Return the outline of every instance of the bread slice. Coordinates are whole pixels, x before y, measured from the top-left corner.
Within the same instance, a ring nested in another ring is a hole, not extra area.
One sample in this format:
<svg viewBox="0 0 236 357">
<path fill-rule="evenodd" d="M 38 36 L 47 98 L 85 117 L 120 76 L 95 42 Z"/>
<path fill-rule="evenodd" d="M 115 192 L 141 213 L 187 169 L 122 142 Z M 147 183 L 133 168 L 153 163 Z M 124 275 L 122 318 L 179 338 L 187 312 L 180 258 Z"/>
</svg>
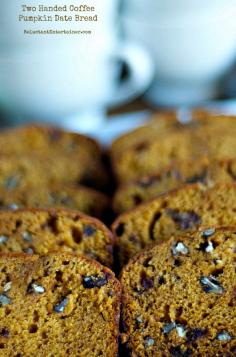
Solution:
<svg viewBox="0 0 236 357">
<path fill-rule="evenodd" d="M 117 243 L 121 265 L 128 261 L 129 259 L 141 250 L 151 244 L 158 243 L 168 239 L 171 234 L 180 234 L 186 231 L 191 231 L 202 225 L 236 225 L 236 184 L 217 184 L 211 188 L 207 188 L 203 185 L 199 184 L 186 185 L 169 193 L 160 196 L 147 203 L 138 206 L 134 209 L 125 213 L 117 218 L 112 227 L 117 239 Z"/>
<path fill-rule="evenodd" d="M 122 340 L 129 350 L 131 355 L 140 357 L 153 356 L 157 357 L 218 356 L 236 356 L 236 301 L 235 296 L 236 278 L 235 273 L 236 249 L 236 227 L 215 229 L 208 227 L 198 232 L 184 233 L 178 237 L 173 236 L 168 240 L 136 256 L 124 269 L 121 276 L 121 283 L 123 288 L 122 315 L 122 323 L 123 329 Z"/>
<path fill-rule="evenodd" d="M 216 183 L 221 182 L 234 182 L 236 179 L 236 160 L 229 160 L 225 159 L 212 161 L 207 158 L 201 160 L 189 161 L 181 161 L 154 174 L 141 177 L 137 180 L 121 186 L 117 190 L 114 197 L 113 202 L 114 211 L 117 213 L 121 213 L 133 208 L 139 204 L 147 201 L 161 194 L 176 188 L 184 183 L 188 184 L 200 182 L 208 186 L 211 186 Z"/>
<path fill-rule="evenodd" d="M 156 171 L 160 171 L 166 167 L 182 160 L 187 160 L 192 161 L 203 158 L 207 156 L 213 159 L 221 159 L 226 157 L 230 159 L 234 159 L 236 150 L 236 141 L 234 140 L 236 133 L 236 121 L 234 117 L 225 117 L 212 117 L 209 125 L 196 125 L 187 130 L 185 129 L 171 132 L 165 135 L 158 136 L 152 140 L 144 140 L 141 144 L 131 148 L 122 153 L 118 158 L 113 159 L 113 169 L 118 183 L 125 183 L 137 179 L 142 176 L 151 174 Z"/>
<path fill-rule="evenodd" d="M 188 130 L 197 126 L 204 126 L 211 122 L 211 117 L 214 115 L 202 109 L 195 109 L 197 110 L 179 111 L 174 111 L 158 112 L 153 114 L 145 124 L 124 134 L 120 136 L 114 140 L 111 146 L 111 154 L 113 159 L 119 158 L 121 154 L 132 148 L 138 147 L 143 145 L 144 143 L 153 141 L 158 139 L 172 132 L 180 131 L 184 130 Z"/>
<path fill-rule="evenodd" d="M 49 156 L 54 152 L 65 153 L 63 154 L 72 155 L 76 154 L 78 158 L 82 159 L 95 158 L 101 160 L 101 149 L 97 142 L 91 138 L 80 134 L 66 131 L 58 128 L 33 125 L 29 125 L 27 126 L 23 126 L 2 130 L 0 137 L 0 153 L 8 155 L 14 154 L 15 155 L 24 155 L 29 153 L 46 154 Z"/>
<path fill-rule="evenodd" d="M 120 286 L 113 273 L 96 262 L 87 258 L 67 253 L 52 253 L 44 256 L 17 254 L 0 254 L 0 282 L 1 286 L 0 303 L 0 342 L 1 356 L 7 357 L 18 356 L 36 356 L 40 357 L 53 356 L 63 357 L 68 356 L 96 356 L 113 357 L 117 356 L 118 325 L 119 321 Z"/>
<path fill-rule="evenodd" d="M 90 188 L 80 185 L 77 186 L 71 185 L 60 184 L 53 184 L 46 186 L 28 186 L 27 188 L 19 189 L 18 188 L 7 191 L 6 189 L 0 188 L 0 205 L 1 209 L 14 209 L 28 207 L 40 208 L 61 207 L 77 210 L 94 217 L 100 218 L 105 220 L 110 208 L 110 199 L 105 194 Z"/>
<path fill-rule="evenodd" d="M 56 183 L 70 184 L 77 185 L 82 185 L 99 189 L 103 189 L 107 186 L 108 178 L 106 171 L 103 166 L 99 161 L 81 160 L 77 157 L 57 152 L 51 156 L 46 154 L 34 154 L 29 152 L 29 153 L 21 156 L 13 155 L 0 155 L 0 188 L 2 188 L 9 192 L 15 189 L 26 189 L 33 186 L 37 187 L 42 186 L 54 185 Z"/>
<path fill-rule="evenodd" d="M 39 254 L 45 254 L 52 251 L 63 251 L 83 254 L 97 260 L 107 266 L 111 267 L 113 263 L 113 247 L 114 241 L 111 232 L 99 221 L 95 219 L 78 212 L 65 209 L 23 209 L 14 211 L 0 211 L 0 252 L 21 252 Z"/>
</svg>

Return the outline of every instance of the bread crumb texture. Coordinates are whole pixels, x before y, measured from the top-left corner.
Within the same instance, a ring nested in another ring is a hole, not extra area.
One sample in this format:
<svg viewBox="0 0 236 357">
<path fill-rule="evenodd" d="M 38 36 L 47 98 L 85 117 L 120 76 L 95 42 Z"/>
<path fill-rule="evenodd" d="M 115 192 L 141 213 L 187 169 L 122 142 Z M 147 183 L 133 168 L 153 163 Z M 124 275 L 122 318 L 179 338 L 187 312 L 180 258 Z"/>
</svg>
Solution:
<svg viewBox="0 0 236 357">
<path fill-rule="evenodd" d="M 103 219 L 105 219 L 110 207 L 110 199 L 104 194 L 91 188 L 80 185 L 76 185 L 59 183 L 39 185 L 36 188 L 35 183 L 32 183 L 26 187 L 21 188 L 16 186 L 15 188 L 7 189 L 3 187 L 0 187 L 0 208 L 2 209 L 13 210 L 18 208 L 31 207 L 39 208 L 62 207 L 77 210 L 89 215 Z M 12 185 L 13 181 L 11 181 Z"/>
<path fill-rule="evenodd" d="M 61 209 L 53 209 L 49 210 L 37 209 L 23 209 L 14 211 L 0 211 L 0 252 L 8 253 L 9 252 L 22 252 L 32 254 L 45 254 L 52 251 L 63 251 L 84 254 L 102 263 L 107 266 L 111 267 L 113 263 L 113 238 L 111 232 L 102 223 L 95 219 L 84 215 L 79 212 Z"/>
<path fill-rule="evenodd" d="M 169 240 L 146 251 L 132 259 L 122 272 L 121 281 L 123 287 L 122 316 L 122 341 L 132 356 L 182 357 L 193 356 L 236 356 L 236 276 L 235 272 L 236 252 L 236 228 L 222 228 L 216 229 L 207 227 L 197 232 L 183 234 L 178 237 L 172 236 Z"/>
<path fill-rule="evenodd" d="M 138 206 L 134 209 L 119 216 L 113 225 L 113 230 L 116 235 L 119 257 L 121 265 L 127 262 L 134 255 L 149 245 L 161 242 L 169 238 L 171 234 L 179 234 L 188 231 L 194 230 L 200 226 L 223 225 L 232 225 L 236 224 L 235 212 L 236 210 L 236 183 L 231 183 L 225 184 L 221 183 L 216 185 L 211 188 L 207 188 L 203 185 L 199 184 L 186 185 L 161 196 L 147 203 Z"/>
<path fill-rule="evenodd" d="M 102 162 L 102 154 L 101 149 L 95 141 L 83 135 L 68 132 L 54 128 L 50 128 L 35 126 L 25 126 L 14 129 L 4 130 L 0 135 L 0 150 L 1 154 L 0 161 L 0 187 L 10 190 L 16 188 L 25 188 L 32 186 L 59 183 L 64 183 L 79 184 L 91 187 L 102 189 L 107 185 L 108 179 L 106 171 Z"/>
<path fill-rule="evenodd" d="M 158 172 L 154 172 L 153 174 L 140 177 L 140 178 L 125 185 L 120 186 L 114 196 L 113 204 L 115 212 L 120 213 L 124 212 L 132 208 L 141 203 L 145 202 L 171 190 L 175 189 L 184 184 L 191 184 L 199 182 L 211 188 L 215 184 L 221 182 L 235 182 L 236 178 L 236 160 L 229 160 L 225 159 L 221 160 L 209 160 L 207 157 L 200 160 L 188 161 L 181 161 Z"/>
<path fill-rule="evenodd" d="M 60 356 L 108 356 L 115 357 L 117 353 L 117 346 L 119 314 L 120 285 L 110 270 L 91 260 L 66 253 L 55 253 L 47 256 L 13 255 L 0 254 L 0 355 L 5 357 Z"/>
<path fill-rule="evenodd" d="M 145 175 L 151 175 L 153 172 L 162 170 L 167 166 L 183 160 L 188 160 L 193 161 L 201 159 L 207 156 L 212 159 L 221 159 L 226 158 L 231 159 L 235 159 L 236 143 L 234 139 L 236 134 L 236 123 L 234 117 L 218 116 L 213 116 L 204 114 L 205 116 L 181 124 L 177 119 L 165 119 L 161 121 L 156 120 L 143 128 L 137 129 L 138 133 L 137 140 L 135 139 L 137 132 L 131 133 L 130 137 L 134 136 L 131 141 L 133 143 L 125 150 L 122 149 L 118 156 L 113 154 L 113 167 L 118 183 L 126 183 L 139 177 Z M 152 135 L 145 134 L 152 132 Z"/>
</svg>

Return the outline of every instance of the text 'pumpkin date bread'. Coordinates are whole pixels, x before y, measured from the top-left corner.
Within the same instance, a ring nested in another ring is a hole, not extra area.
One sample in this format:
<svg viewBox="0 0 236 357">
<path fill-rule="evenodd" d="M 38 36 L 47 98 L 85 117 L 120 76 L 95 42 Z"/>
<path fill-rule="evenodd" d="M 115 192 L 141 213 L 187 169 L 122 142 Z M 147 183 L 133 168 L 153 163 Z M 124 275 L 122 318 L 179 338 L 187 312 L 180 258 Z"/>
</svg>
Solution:
<svg viewBox="0 0 236 357">
<path fill-rule="evenodd" d="M 122 324 L 123 328 L 122 339 L 132 356 L 143 357 L 192 357 L 236 356 L 236 275 L 235 271 L 236 251 L 236 227 L 234 228 L 210 228 L 197 232 L 183 234 L 178 237 L 172 237 L 167 241 L 141 253 L 130 261 L 123 271 L 121 277 L 121 283 L 123 287 L 122 310 Z"/>
<path fill-rule="evenodd" d="M 54 253 L 42 256 L 18 254 L 12 255 L 0 254 L 0 285 L 1 289 L 0 300 L 0 355 L 6 357 L 31 357 L 35 356 L 42 357 L 56 356 L 61 357 L 68 356 L 81 357 L 92 356 L 117 357 L 117 346 L 119 315 L 120 285 L 111 271 L 93 260 L 67 253 Z"/>
<path fill-rule="evenodd" d="M 95 219 L 78 212 L 65 209 L 21 209 L 14 211 L 0 211 L 0 252 L 22 252 L 32 254 L 45 254 L 52 251 L 64 251 L 84 254 L 98 261 L 107 266 L 111 267 L 113 263 L 113 238 L 111 232 L 99 221 Z"/>
<path fill-rule="evenodd" d="M 217 184 L 210 189 L 205 186 L 198 183 L 199 184 L 185 185 L 180 188 L 158 197 L 149 202 L 142 204 L 131 210 L 119 216 L 113 225 L 113 230 L 116 236 L 120 262 L 123 264 L 130 258 L 148 245 L 161 242 L 167 239 L 172 234 L 179 234 L 185 231 L 193 230 L 202 225 L 236 225 L 236 184 Z"/>
<path fill-rule="evenodd" d="M 87 187 L 79 185 L 78 186 L 61 184 L 53 184 L 46 186 L 28 186 L 22 189 L 18 188 L 7 190 L 0 187 L 0 209 L 13 209 L 28 207 L 40 208 L 59 207 L 65 207 L 80 211 L 91 216 L 105 219 L 110 208 L 110 199 L 102 193 Z"/>
<path fill-rule="evenodd" d="M 220 159 L 225 158 L 234 159 L 236 154 L 236 141 L 234 140 L 236 133 L 236 121 L 234 117 L 212 117 L 209 125 L 192 125 L 189 130 L 172 131 L 167 135 L 163 135 L 151 141 L 147 140 L 141 144 L 126 151 L 113 160 L 113 169 L 118 183 L 125 183 L 138 178 L 144 175 L 149 175 L 156 171 L 160 171 L 166 167 L 182 160 L 194 160 L 201 159 L 207 156 L 213 159 Z"/>
<path fill-rule="evenodd" d="M 207 158 L 201 160 L 189 161 L 181 161 L 171 166 L 166 168 L 159 172 L 149 176 L 140 177 L 138 180 L 131 182 L 118 188 L 113 201 L 113 205 L 115 212 L 120 213 L 124 212 L 163 193 L 176 188 L 182 184 L 190 184 L 200 182 L 208 186 L 211 186 L 219 182 L 232 182 L 236 181 L 236 160 L 218 160 L 212 161 Z"/>
</svg>

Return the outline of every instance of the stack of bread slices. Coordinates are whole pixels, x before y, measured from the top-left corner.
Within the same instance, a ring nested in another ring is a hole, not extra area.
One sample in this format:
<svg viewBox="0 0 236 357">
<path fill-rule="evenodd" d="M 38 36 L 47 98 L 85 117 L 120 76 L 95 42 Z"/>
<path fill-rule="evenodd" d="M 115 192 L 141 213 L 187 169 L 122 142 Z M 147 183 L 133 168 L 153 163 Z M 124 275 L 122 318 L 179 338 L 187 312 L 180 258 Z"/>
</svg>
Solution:
<svg viewBox="0 0 236 357">
<path fill-rule="evenodd" d="M 201 110 L 197 110 L 181 117 L 174 113 L 157 113 L 143 126 L 116 139 L 105 155 L 99 145 L 89 137 L 52 128 L 31 126 L 9 129 L 0 133 L 0 356 L 13 357 L 102 356 L 106 357 L 125 356 L 147 357 L 236 356 L 236 117 L 209 114 Z"/>
<path fill-rule="evenodd" d="M 111 232 L 98 218 L 104 221 L 110 216 L 110 199 L 105 193 L 109 178 L 103 162 L 103 152 L 94 140 L 82 135 L 67 132 L 53 128 L 28 126 L 4 131 L 0 134 L 0 297 L 0 357 L 14 357 L 115 356 L 118 352 L 118 345 L 121 289 L 120 284 L 112 271 L 114 238 Z"/>
<path fill-rule="evenodd" d="M 133 356 L 171 356 L 176 357 L 199 356 L 236 356 L 236 188 L 236 117 L 213 115 L 200 110 L 180 116 L 175 113 L 157 114 L 145 125 L 115 140 L 111 148 L 111 161 L 118 188 L 114 194 L 113 207 L 118 216 L 112 226 L 116 241 L 118 259 L 122 272 L 120 278 L 122 289 L 122 323 L 121 340 L 124 353 Z"/>
</svg>

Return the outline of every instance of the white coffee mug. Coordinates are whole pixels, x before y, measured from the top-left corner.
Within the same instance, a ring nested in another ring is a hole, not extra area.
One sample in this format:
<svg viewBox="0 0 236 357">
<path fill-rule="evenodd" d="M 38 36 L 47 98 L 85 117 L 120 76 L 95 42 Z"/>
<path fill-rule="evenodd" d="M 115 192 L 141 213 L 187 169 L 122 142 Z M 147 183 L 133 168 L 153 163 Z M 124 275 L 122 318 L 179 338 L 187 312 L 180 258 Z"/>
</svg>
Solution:
<svg viewBox="0 0 236 357">
<path fill-rule="evenodd" d="M 167 105 L 198 104 L 203 101 L 213 98 L 220 94 L 220 81 L 231 67 L 236 57 L 236 25 L 235 21 L 236 11 L 236 0 L 207 0 L 202 3 L 197 0 L 150 0 L 135 5 L 133 0 L 128 0 L 123 13 L 123 22 L 127 39 L 136 41 L 145 46 L 153 56 L 155 64 L 155 80 L 146 95 L 147 100 L 155 105 Z"/>
<path fill-rule="evenodd" d="M 131 41 L 122 41 L 119 36 L 119 30 L 116 18 L 117 1 L 105 0 L 96 1 L 88 0 L 85 5 L 95 6 L 99 21 L 77 23 L 73 21 L 67 23 L 59 22 L 40 22 L 36 23 L 18 21 L 19 13 L 22 13 L 21 4 L 18 0 L 3 0 L 2 9 L 0 13 L 0 105 L 15 120 L 42 120 L 66 126 L 72 129 L 80 129 L 86 131 L 99 128 L 104 118 L 105 112 L 108 106 L 121 104 L 143 93 L 150 83 L 153 76 L 153 68 L 151 59 L 145 50 Z M 91 34 L 75 35 L 30 35 L 24 34 L 24 29 L 29 30 L 72 30 L 91 31 Z M 126 63 L 129 75 L 126 79 L 120 81 L 121 63 Z M 37 11 L 29 11 L 26 15 L 34 16 L 38 14 L 38 1 L 32 0 L 29 6 L 35 5 Z M 63 15 L 72 16 L 75 11 L 65 11 Z M 64 0 L 57 0 L 57 6 L 64 6 Z M 55 6 L 55 1 L 49 0 L 46 4 Z M 79 1 L 74 1 L 72 6 L 79 5 Z M 67 4 L 67 9 L 71 10 Z"/>
<path fill-rule="evenodd" d="M 90 47 L 84 48 L 67 45 L 60 48 L 26 49 L 22 51 L 14 49 L 0 54 L 0 103 L 4 109 L 27 120 L 38 119 L 52 122 L 65 121 L 85 113 L 88 119 L 88 113 L 103 113 L 107 106 L 120 104 L 142 93 L 151 81 L 152 75 L 152 66 L 149 58 L 143 50 L 129 43 L 118 46 L 101 50 L 101 47 Z M 130 76 L 124 81 L 119 80 L 120 65 L 119 61 L 124 61 L 130 70 Z M 101 115 L 96 115 L 91 122 L 87 119 L 85 123 L 80 123 L 82 127 L 96 127 L 101 119 Z"/>
</svg>

